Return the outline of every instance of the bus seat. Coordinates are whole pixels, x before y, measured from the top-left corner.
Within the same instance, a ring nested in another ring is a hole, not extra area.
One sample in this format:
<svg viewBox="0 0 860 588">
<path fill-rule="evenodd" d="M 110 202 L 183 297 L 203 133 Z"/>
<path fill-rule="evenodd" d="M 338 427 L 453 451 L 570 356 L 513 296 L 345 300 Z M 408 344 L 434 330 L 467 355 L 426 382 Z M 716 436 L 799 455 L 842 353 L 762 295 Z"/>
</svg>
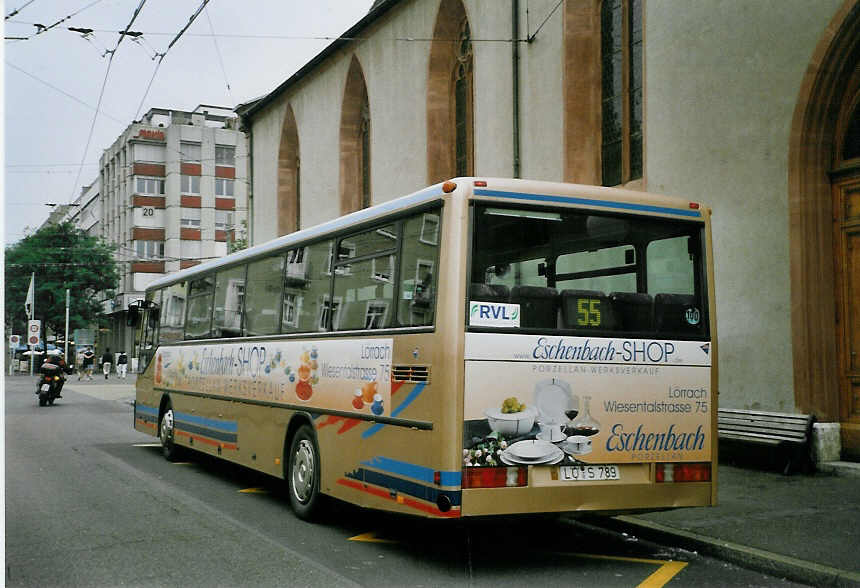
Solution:
<svg viewBox="0 0 860 588">
<path fill-rule="evenodd" d="M 612 303 L 609 297 L 601 291 L 568 289 L 561 292 L 561 302 L 563 326 L 570 329 L 585 328 L 613 329 L 617 328 L 617 321 Z M 587 302 L 580 308 L 580 303 L 583 299 L 587 301 L 597 300 L 598 304 L 596 306 Z M 600 313 L 596 315 L 592 315 L 595 310 Z"/>
<path fill-rule="evenodd" d="M 627 331 L 648 331 L 652 330 L 653 307 L 653 300 L 651 295 L 644 293 L 613 292 L 610 295 L 614 310 L 623 329 Z"/>
<path fill-rule="evenodd" d="M 692 313 L 688 318 L 687 313 L 696 308 L 694 295 L 659 293 L 655 295 L 654 306 L 654 313 L 655 331 L 660 332 L 690 332 L 695 333 L 699 332 L 702 318 L 700 309 L 695 317 Z"/>
<path fill-rule="evenodd" d="M 508 302 L 510 292 L 508 287 L 502 284 L 494 284 L 472 283 L 470 291 L 470 300 L 489 302 Z"/>
<path fill-rule="evenodd" d="M 558 324 L 559 296 L 558 292 L 555 288 L 528 286 L 513 286 L 510 301 L 520 305 L 520 326 L 524 328 L 556 328 Z"/>
</svg>

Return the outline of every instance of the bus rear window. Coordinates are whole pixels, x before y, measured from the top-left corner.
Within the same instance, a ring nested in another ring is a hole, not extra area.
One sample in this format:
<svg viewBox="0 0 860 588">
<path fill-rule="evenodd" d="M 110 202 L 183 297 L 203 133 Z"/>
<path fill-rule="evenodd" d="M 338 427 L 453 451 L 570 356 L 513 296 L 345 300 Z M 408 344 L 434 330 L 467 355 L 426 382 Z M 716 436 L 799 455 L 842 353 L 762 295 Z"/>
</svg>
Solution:
<svg viewBox="0 0 860 588">
<path fill-rule="evenodd" d="M 471 329 L 514 330 L 518 332 L 554 332 L 590 336 L 639 336 L 686 339 L 708 338 L 703 223 L 637 215 L 612 215 L 586 210 L 536 208 L 508 208 L 476 204 L 473 211 L 474 220 L 469 294 L 468 325 Z"/>
</svg>

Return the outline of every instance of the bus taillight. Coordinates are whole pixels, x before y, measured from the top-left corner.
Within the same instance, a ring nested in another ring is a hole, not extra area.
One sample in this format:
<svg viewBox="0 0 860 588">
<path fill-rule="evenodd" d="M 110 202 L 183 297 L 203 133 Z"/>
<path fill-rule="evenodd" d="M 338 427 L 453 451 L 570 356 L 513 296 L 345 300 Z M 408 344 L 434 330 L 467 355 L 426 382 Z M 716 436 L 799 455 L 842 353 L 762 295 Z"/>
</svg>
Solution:
<svg viewBox="0 0 860 588">
<path fill-rule="evenodd" d="M 656 482 L 707 482 L 711 480 L 711 464 L 708 461 L 699 463 L 656 463 L 656 474 L 655 478 Z"/>
<path fill-rule="evenodd" d="M 463 469 L 463 475 L 462 488 L 485 488 L 508 487 L 519 487 L 526 486 L 528 482 L 528 468 L 524 467 L 497 467 L 493 468 L 477 467 L 469 467 Z"/>
</svg>

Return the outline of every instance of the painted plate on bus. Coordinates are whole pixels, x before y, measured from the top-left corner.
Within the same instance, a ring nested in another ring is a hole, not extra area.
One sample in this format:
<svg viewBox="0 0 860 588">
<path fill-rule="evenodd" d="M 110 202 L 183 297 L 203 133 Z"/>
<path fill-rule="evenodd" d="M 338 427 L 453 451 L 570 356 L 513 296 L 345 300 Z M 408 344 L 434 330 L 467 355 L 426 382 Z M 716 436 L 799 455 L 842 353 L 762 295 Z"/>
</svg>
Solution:
<svg viewBox="0 0 860 588">
<path fill-rule="evenodd" d="M 510 446 L 503 453 L 516 460 L 533 462 L 546 460 L 547 458 L 556 456 L 561 451 L 554 445 L 546 441 L 538 440 L 525 440 L 514 443 Z"/>
<path fill-rule="evenodd" d="M 567 422 L 566 412 L 577 407 L 573 404 L 573 397 L 570 386 L 565 381 L 555 378 L 536 383 L 535 391 L 535 404 L 539 412 L 541 420 L 546 422 L 563 423 Z"/>
</svg>

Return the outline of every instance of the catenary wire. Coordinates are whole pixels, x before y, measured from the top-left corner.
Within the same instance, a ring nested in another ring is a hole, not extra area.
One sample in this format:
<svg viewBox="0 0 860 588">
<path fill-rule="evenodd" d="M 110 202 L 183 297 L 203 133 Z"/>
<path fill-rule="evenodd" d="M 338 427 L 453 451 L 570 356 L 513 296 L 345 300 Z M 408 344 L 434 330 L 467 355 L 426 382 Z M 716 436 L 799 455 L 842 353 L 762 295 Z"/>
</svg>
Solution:
<svg viewBox="0 0 860 588">
<path fill-rule="evenodd" d="M 110 53 L 109 60 L 106 69 L 97 104 L 95 116 L 94 115 L 82 157 L 81 165 L 74 183 L 71 199 L 73 198 L 85 161 L 94 131 L 99 111 L 106 87 L 113 59 L 119 46 L 134 22 L 137 18 L 146 2 L 146 0 L 141 0 L 134 12 L 131 19 L 123 32 L 120 36 L 114 48 Z"/>
<path fill-rule="evenodd" d="M 126 124 L 126 122 L 118 118 L 87 103 L 73 95 L 23 69 L 5 59 L 5 64 L 11 68 L 35 80 L 44 85 L 90 109 L 102 114 L 112 120 L 121 124 Z"/>
<path fill-rule="evenodd" d="M 215 33 L 213 24 L 210 16 L 208 10 L 205 11 L 206 16 L 212 36 L 215 49 L 222 72 L 227 90 L 228 99 L 232 104 L 233 100 L 230 84 L 227 75 L 222 56 Z"/>
<path fill-rule="evenodd" d="M 7 15 L 6 16 L 4 20 L 7 20 L 16 15 L 22 10 L 34 2 L 36 0 L 28 0 L 27 2 L 20 7 L 16 9 L 15 9 Z"/>
<path fill-rule="evenodd" d="M 162 62 L 173 46 L 177 43 L 180 38 L 191 25 L 207 5 L 210 0 L 204 0 L 201 4 L 191 16 L 185 26 L 180 30 L 169 44 L 166 50 L 162 53 L 157 53 L 156 56 L 158 60 L 152 76 L 149 82 L 139 105 L 135 113 L 136 120 L 143 105 Z"/>
</svg>

